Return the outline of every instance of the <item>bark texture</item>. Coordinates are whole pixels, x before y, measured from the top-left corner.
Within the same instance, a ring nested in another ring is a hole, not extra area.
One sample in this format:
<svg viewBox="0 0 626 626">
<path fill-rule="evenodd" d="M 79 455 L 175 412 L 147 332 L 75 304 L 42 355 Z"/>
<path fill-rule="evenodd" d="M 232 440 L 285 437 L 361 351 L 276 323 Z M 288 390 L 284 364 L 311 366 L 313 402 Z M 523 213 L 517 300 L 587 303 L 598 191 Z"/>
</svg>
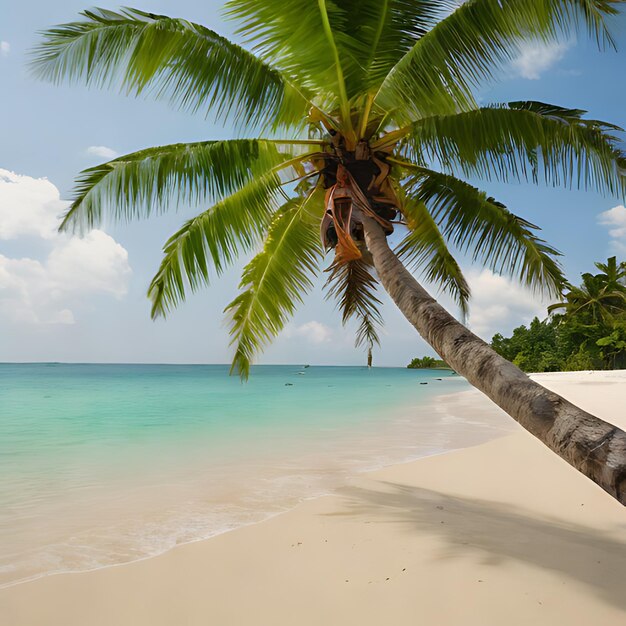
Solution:
<svg viewBox="0 0 626 626">
<path fill-rule="evenodd" d="M 421 335 L 448 364 L 552 450 L 626 506 L 626 434 L 623 430 L 588 413 L 530 379 L 524 372 L 492 350 L 486 343 L 461 324 L 430 296 L 403 265 L 388 246 L 385 235 L 377 223 L 364 216 L 363 221 L 367 246 L 371 253 L 381 283 L 405 316 Z"/>
</svg>

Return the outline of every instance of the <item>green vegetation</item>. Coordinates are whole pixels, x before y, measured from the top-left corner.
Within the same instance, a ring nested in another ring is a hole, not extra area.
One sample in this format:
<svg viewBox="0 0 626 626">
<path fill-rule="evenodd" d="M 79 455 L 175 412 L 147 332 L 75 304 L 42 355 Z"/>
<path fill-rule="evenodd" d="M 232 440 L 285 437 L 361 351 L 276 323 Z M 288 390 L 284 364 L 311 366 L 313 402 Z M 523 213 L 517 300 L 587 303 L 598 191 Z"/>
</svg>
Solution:
<svg viewBox="0 0 626 626">
<path fill-rule="evenodd" d="M 429 356 L 425 356 L 421 358 L 414 358 L 409 364 L 406 368 L 413 369 L 451 369 L 443 360 L 437 359 Z"/>
<path fill-rule="evenodd" d="M 499 333 L 493 337 L 491 345 L 494 350 L 526 372 L 567 371 L 597 369 L 617 369 L 626 367 L 626 262 L 617 263 L 616 257 L 610 257 L 606 264 L 596 263 L 599 274 L 584 273 L 582 277 L 582 284 L 577 287 L 570 286 L 564 301 L 549 307 L 547 311 L 551 314 L 544 322 L 535 317 L 528 327 L 522 326 L 515 329 L 511 337 L 505 338 Z"/>
</svg>

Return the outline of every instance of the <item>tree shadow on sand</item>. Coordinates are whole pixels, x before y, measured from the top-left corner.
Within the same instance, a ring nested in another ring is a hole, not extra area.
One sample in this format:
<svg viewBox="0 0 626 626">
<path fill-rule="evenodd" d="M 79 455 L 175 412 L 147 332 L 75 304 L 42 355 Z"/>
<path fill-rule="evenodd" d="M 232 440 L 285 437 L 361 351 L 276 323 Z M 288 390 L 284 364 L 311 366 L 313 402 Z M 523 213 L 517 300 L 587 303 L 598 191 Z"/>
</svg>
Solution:
<svg viewBox="0 0 626 626">
<path fill-rule="evenodd" d="M 379 523 L 401 524 L 409 531 L 435 535 L 447 543 L 438 559 L 452 559 L 470 554 L 482 556 L 486 565 L 495 565 L 507 559 L 525 562 L 543 569 L 554 571 L 585 584 L 601 597 L 620 609 L 626 610 L 626 543 L 624 539 L 626 522 L 612 531 L 604 531 L 547 517 L 506 504 L 445 494 L 435 491 L 383 481 L 384 491 L 353 487 L 342 489 L 340 495 L 345 498 L 345 511 L 336 515 L 366 516 L 373 524 L 372 516 L 384 513 L 387 520 Z"/>
</svg>

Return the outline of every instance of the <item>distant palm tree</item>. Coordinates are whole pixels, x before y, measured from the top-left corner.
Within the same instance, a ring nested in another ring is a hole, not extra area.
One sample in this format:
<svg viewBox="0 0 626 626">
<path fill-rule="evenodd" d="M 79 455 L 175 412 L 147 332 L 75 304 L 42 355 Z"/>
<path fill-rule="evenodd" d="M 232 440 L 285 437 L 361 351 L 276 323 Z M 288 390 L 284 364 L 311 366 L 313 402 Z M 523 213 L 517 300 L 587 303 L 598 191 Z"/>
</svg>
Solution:
<svg viewBox="0 0 626 626">
<path fill-rule="evenodd" d="M 548 306 L 549 314 L 563 308 L 568 315 L 576 315 L 585 314 L 590 323 L 595 324 L 602 322 L 609 322 L 614 315 L 623 313 L 626 308 L 626 288 L 622 287 L 623 291 L 617 289 L 609 291 L 606 284 L 599 276 L 584 272 L 582 276 L 583 282 L 579 287 L 572 286 L 565 296 L 565 301 Z"/>
<path fill-rule="evenodd" d="M 617 291 L 626 294 L 626 262 L 617 263 L 615 255 L 607 259 L 607 263 L 595 263 L 596 268 L 600 270 L 601 274 L 597 275 L 605 284 L 607 290 L 612 291 Z"/>
<path fill-rule="evenodd" d="M 563 308 L 568 315 L 578 315 L 583 314 L 588 321 L 594 324 L 611 321 L 615 315 L 623 314 L 626 310 L 626 286 L 624 282 L 626 275 L 626 263 L 622 262 L 618 265 L 615 257 L 609 257 L 606 264 L 595 262 L 595 266 L 603 273 L 597 274 L 586 273 L 582 274 L 583 283 L 578 287 L 570 286 L 568 291 L 565 295 L 565 301 L 554 304 L 548 307 L 549 314 Z"/>
<path fill-rule="evenodd" d="M 344 320 L 358 320 L 357 343 L 372 349 L 381 321 L 375 289 L 379 281 L 413 325 L 451 367 L 464 376 L 546 444 L 620 500 L 626 502 L 626 434 L 531 381 L 450 315 L 417 283 L 401 261 L 422 270 L 425 278 L 447 290 L 465 311 L 471 293 L 451 248 L 534 287 L 559 295 L 564 282 L 556 251 L 536 236 L 537 228 L 461 178 L 471 176 L 500 181 L 520 180 L 579 186 L 622 195 L 625 162 L 611 124 L 584 118 L 584 111 L 529 101 L 479 106 L 472 92 L 508 64 L 523 39 L 549 40 L 586 29 L 601 44 L 613 44 L 604 19 L 616 13 L 621 0 L 320 0 L 232 0 L 226 4 L 228 16 L 239 21 L 241 46 L 198 24 L 132 9 L 84 11 L 82 20 L 47 30 L 33 62 L 40 77 L 57 82 L 66 79 L 102 86 L 121 85 L 125 93 L 153 95 L 192 112 L 213 113 L 262 138 L 169 145 L 138 151 L 84 171 L 77 182 L 76 196 L 60 228 L 95 226 L 105 213 L 117 219 L 131 219 L 170 209 L 171 200 L 215 203 L 184 224 L 165 244 L 163 261 L 149 288 L 153 317 L 167 312 L 245 253 L 262 247 L 244 268 L 240 295 L 227 307 L 235 351 L 233 368 L 246 378 L 254 356 L 279 333 L 311 285 L 327 249 L 336 250 L 329 277 L 329 294 L 338 299 Z M 403 234 L 394 254 L 386 240 L 395 227 Z"/>
</svg>

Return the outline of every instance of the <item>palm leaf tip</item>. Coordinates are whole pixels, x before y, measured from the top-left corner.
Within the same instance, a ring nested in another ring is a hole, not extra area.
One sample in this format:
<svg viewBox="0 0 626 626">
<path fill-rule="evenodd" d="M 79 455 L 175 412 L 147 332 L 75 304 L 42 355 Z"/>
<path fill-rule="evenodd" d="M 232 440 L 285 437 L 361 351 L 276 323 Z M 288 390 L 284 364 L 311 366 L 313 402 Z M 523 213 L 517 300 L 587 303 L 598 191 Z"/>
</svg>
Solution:
<svg viewBox="0 0 626 626">
<path fill-rule="evenodd" d="M 165 318 L 178 300 L 184 298 L 184 287 L 182 273 L 179 268 L 168 268 L 169 272 L 169 281 L 161 270 L 152 280 L 149 286 L 147 294 L 148 298 L 151 302 L 151 319 L 155 320 L 160 317 Z M 176 277 L 171 276 L 175 273 Z M 169 287 L 169 291 L 166 291 Z"/>
<path fill-rule="evenodd" d="M 383 304 L 376 295 L 377 282 L 364 259 L 360 259 L 344 263 L 333 263 L 329 269 L 329 275 L 325 285 L 326 292 L 326 299 L 335 299 L 338 307 L 342 314 L 342 322 L 345 326 L 350 320 L 355 319 L 358 324 L 355 339 L 355 347 L 371 347 L 375 344 L 380 345 L 378 331 L 383 325 L 383 320 L 379 308 Z"/>
<path fill-rule="evenodd" d="M 312 191 L 287 201 L 276 213 L 269 227 L 263 248 L 244 268 L 240 286 L 241 292 L 226 308 L 225 312 L 230 318 L 231 345 L 236 347 L 231 369 L 231 373 L 237 372 L 243 379 L 247 378 L 250 366 L 257 354 L 281 332 L 299 304 L 312 287 L 312 277 L 316 275 L 322 254 L 318 233 L 319 221 L 323 212 L 323 190 L 315 187 Z"/>
</svg>

